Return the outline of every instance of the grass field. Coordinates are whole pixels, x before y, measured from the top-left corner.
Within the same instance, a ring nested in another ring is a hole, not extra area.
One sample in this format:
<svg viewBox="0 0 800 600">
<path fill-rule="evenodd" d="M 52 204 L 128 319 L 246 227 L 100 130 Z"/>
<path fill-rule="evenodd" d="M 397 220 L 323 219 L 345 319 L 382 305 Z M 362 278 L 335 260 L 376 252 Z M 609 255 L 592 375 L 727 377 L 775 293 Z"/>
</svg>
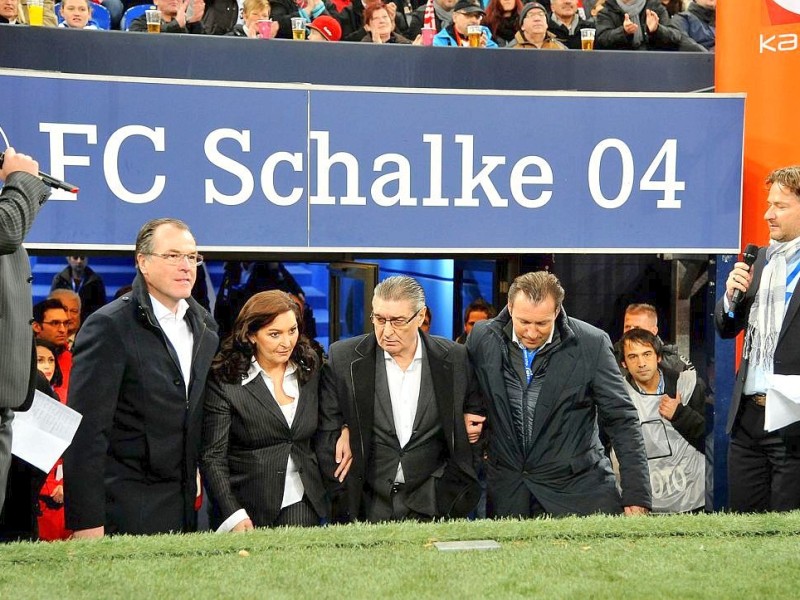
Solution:
<svg viewBox="0 0 800 600">
<path fill-rule="evenodd" d="M 800 513 L 745 516 L 717 514 L 630 518 L 595 517 L 551 520 L 454 522 L 430 524 L 351 525 L 324 528 L 263 530 L 245 534 L 132 537 L 47 544 L 12 544 L 0 547 L 0 598 L 12 598 L 294 598 L 662 598 L 799 598 L 800 590 Z M 492 551 L 439 552 L 433 545 L 434 541 L 495 539 L 503 548 Z"/>
</svg>

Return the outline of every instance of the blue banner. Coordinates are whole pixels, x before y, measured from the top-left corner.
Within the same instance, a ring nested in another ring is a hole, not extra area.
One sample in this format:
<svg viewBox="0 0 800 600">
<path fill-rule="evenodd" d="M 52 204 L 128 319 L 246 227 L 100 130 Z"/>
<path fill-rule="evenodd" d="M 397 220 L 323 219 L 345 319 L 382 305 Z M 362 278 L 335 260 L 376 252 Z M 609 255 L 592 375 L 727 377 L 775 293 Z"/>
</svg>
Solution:
<svg viewBox="0 0 800 600">
<path fill-rule="evenodd" d="M 41 212 L 27 240 L 29 246 L 58 249 L 131 247 L 139 227 L 150 218 L 169 216 L 186 220 L 204 250 L 377 251 L 479 253 L 505 252 L 685 252 L 726 253 L 739 251 L 740 233 L 744 98 L 736 95 L 573 94 L 360 89 L 349 90 L 303 85 L 224 84 L 24 74 L 0 72 L 0 84 L 9 103 L 0 123 L 12 146 L 39 159 L 41 169 L 80 187 L 78 196 L 59 191 Z"/>
</svg>

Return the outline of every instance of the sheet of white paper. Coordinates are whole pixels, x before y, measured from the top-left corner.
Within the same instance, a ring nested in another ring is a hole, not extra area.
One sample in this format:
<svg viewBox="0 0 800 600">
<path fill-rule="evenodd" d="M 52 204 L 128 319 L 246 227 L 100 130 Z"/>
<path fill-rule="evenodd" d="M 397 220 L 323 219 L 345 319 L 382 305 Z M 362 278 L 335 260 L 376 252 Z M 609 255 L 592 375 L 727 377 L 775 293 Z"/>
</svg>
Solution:
<svg viewBox="0 0 800 600">
<path fill-rule="evenodd" d="M 49 472 L 71 442 L 82 418 L 79 413 L 37 390 L 31 408 L 25 412 L 16 413 L 12 425 L 12 453 L 45 472 Z"/>
<path fill-rule="evenodd" d="M 800 420 L 800 375 L 776 375 L 769 377 L 770 387 L 767 391 L 767 399 L 765 411 L 765 431 L 774 431 Z"/>
</svg>

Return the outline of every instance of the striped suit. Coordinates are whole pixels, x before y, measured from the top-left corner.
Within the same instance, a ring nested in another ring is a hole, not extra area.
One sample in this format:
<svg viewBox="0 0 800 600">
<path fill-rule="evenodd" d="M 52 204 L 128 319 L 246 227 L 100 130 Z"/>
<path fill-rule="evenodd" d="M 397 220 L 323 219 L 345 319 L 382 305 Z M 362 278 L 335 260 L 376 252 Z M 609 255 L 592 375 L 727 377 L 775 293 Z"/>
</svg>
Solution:
<svg viewBox="0 0 800 600">
<path fill-rule="evenodd" d="M 20 407 L 31 395 L 34 389 L 33 334 L 31 329 L 32 309 L 31 271 L 28 256 L 22 245 L 23 240 L 29 231 L 40 208 L 49 196 L 49 188 L 38 178 L 25 172 L 14 172 L 8 176 L 0 196 L 0 338 L 2 342 L 0 346 L 0 510 L 5 496 L 5 484 L 11 457 L 11 422 L 13 415 L 10 409 Z"/>
<path fill-rule="evenodd" d="M 221 383 L 214 378 L 210 378 L 206 391 L 201 462 L 201 470 L 212 505 L 211 523 L 214 528 L 239 509 L 245 508 L 255 527 L 274 525 L 281 510 L 287 463 L 290 454 L 299 471 L 306 496 L 319 517 L 327 517 L 327 508 L 323 483 L 311 441 L 317 430 L 318 400 L 318 372 L 301 388 L 296 415 L 291 428 L 260 374 L 246 385 Z"/>
</svg>

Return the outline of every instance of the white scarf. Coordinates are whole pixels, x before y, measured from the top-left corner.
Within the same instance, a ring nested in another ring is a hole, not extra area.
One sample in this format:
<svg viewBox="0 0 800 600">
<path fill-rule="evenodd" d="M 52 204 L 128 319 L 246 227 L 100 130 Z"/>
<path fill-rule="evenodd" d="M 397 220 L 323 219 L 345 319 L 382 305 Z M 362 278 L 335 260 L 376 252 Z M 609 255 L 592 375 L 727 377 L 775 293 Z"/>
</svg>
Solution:
<svg viewBox="0 0 800 600">
<path fill-rule="evenodd" d="M 800 236 L 792 241 L 780 243 L 772 241 L 767 249 L 767 263 L 763 270 L 758 291 L 750 312 L 744 346 L 744 357 L 749 358 L 753 364 L 761 368 L 767 373 L 773 373 L 773 359 L 785 312 L 785 304 L 787 269 L 787 263 L 800 248 Z"/>
</svg>

